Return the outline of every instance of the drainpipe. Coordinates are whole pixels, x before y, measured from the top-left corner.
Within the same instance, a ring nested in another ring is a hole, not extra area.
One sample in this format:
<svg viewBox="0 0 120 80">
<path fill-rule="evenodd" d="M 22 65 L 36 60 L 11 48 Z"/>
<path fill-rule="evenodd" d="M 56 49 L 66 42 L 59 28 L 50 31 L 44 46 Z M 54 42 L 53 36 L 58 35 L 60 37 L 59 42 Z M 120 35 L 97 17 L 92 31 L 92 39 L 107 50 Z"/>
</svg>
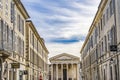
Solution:
<svg viewBox="0 0 120 80">
<path fill-rule="evenodd" d="M 98 57 L 98 47 L 96 45 L 96 55 L 97 67 L 97 77 L 98 79 L 96 80 L 99 80 L 100 79 L 99 74 L 99 68 Z"/>
<path fill-rule="evenodd" d="M 113 2 L 114 14 L 115 27 L 116 35 L 115 33 L 116 45 L 117 43 L 117 20 L 116 22 L 117 19 L 116 12 L 117 14 L 116 9 L 116 2 L 115 1 L 117 0 L 112 0 Z M 118 72 L 117 76 L 118 80 L 119 80 L 119 59 L 117 54 L 117 66 L 118 69 L 117 72 L 118 70 L 117 74 Z M 119 51 L 116 51 L 116 55 L 117 53 Z"/>
</svg>

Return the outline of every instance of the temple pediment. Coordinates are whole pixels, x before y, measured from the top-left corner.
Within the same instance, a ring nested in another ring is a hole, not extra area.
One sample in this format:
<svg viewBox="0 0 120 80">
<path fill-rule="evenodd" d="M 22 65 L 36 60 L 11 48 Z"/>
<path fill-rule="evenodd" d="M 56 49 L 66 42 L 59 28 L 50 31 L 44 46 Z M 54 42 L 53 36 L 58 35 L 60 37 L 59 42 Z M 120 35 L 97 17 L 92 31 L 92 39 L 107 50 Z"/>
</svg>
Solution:
<svg viewBox="0 0 120 80">
<path fill-rule="evenodd" d="M 52 57 L 49 59 L 51 63 L 49 67 L 49 69 L 51 72 L 50 71 L 51 75 L 51 80 L 57 80 L 55 79 L 60 80 L 58 79 L 63 80 L 61 79 L 68 80 L 79 80 L 79 77 L 80 73 L 79 75 L 80 70 L 79 72 L 80 67 L 79 64 L 80 66 L 80 61 L 79 57 L 69 54 L 65 53 L 64 53 L 57 55 L 53 57 Z M 61 75 L 63 76 L 60 76 Z"/>
<path fill-rule="evenodd" d="M 66 53 L 62 53 L 64 54 L 60 54 L 49 59 L 51 60 L 49 61 L 54 60 L 69 60 L 78 59 L 80 58 Z"/>
<path fill-rule="evenodd" d="M 62 60 L 65 59 L 73 59 L 70 57 L 66 56 L 62 56 L 55 59 L 58 59 Z"/>
</svg>

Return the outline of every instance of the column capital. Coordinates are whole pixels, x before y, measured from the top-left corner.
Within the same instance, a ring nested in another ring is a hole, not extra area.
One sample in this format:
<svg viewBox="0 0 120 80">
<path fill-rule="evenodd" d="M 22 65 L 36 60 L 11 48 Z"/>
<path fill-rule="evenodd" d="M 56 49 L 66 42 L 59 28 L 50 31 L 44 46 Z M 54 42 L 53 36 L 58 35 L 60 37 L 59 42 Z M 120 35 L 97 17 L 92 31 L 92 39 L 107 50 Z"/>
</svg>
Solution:
<svg viewBox="0 0 120 80">
<path fill-rule="evenodd" d="M 58 63 L 55 64 L 58 65 Z"/>
<path fill-rule="evenodd" d="M 52 65 L 54 64 L 49 64 Z"/>
<path fill-rule="evenodd" d="M 67 65 L 71 63 L 66 63 Z"/>
</svg>

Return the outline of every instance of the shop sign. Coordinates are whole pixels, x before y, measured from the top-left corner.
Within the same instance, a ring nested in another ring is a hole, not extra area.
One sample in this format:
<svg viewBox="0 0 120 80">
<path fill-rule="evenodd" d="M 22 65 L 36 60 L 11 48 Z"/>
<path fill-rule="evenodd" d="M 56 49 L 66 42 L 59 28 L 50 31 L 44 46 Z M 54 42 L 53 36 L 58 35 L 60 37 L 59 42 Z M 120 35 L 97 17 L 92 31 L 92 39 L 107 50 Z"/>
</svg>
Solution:
<svg viewBox="0 0 120 80">
<path fill-rule="evenodd" d="M 11 63 L 11 67 L 14 68 L 20 68 L 20 63 Z"/>
</svg>

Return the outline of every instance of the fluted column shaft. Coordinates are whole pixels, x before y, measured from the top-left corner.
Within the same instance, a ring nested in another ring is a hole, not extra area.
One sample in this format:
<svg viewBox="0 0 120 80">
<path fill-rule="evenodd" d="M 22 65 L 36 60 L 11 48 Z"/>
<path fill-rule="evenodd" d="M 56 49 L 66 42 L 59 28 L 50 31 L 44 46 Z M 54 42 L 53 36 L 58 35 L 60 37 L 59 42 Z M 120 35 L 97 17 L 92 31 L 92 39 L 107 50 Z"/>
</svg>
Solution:
<svg viewBox="0 0 120 80">
<path fill-rule="evenodd" d="M 72 79 L 73 80 L 75 80 L 73 78 L 74 74 L 73 73 L 73 64 L 71 64 L 72 66 L 72 76 L 73 74 Z"/>
<path fill-rule="evenodd" d="M 68 80 L 68 64 L 66 64 L 67 70 L 67 80 Z"/>
<path fill-rule="evenodd" d="M 77 66 L 77 80 L 79 80 L 79 64 L 77 64 L 76 68 Z"/>
<path fill-rule="evenodd" d="M 51 80 L 53 80 L 53 64 L 51 64 Z"/>
<path fill-rule="evenodd" d="M 63 80 L 63 64 L 61 64 L 61 80 Z"/>
<path fill-rule="evenodd" d="M 58 64 L 56 64 L 56 80 L 58 80 Z"/>
</svg>

